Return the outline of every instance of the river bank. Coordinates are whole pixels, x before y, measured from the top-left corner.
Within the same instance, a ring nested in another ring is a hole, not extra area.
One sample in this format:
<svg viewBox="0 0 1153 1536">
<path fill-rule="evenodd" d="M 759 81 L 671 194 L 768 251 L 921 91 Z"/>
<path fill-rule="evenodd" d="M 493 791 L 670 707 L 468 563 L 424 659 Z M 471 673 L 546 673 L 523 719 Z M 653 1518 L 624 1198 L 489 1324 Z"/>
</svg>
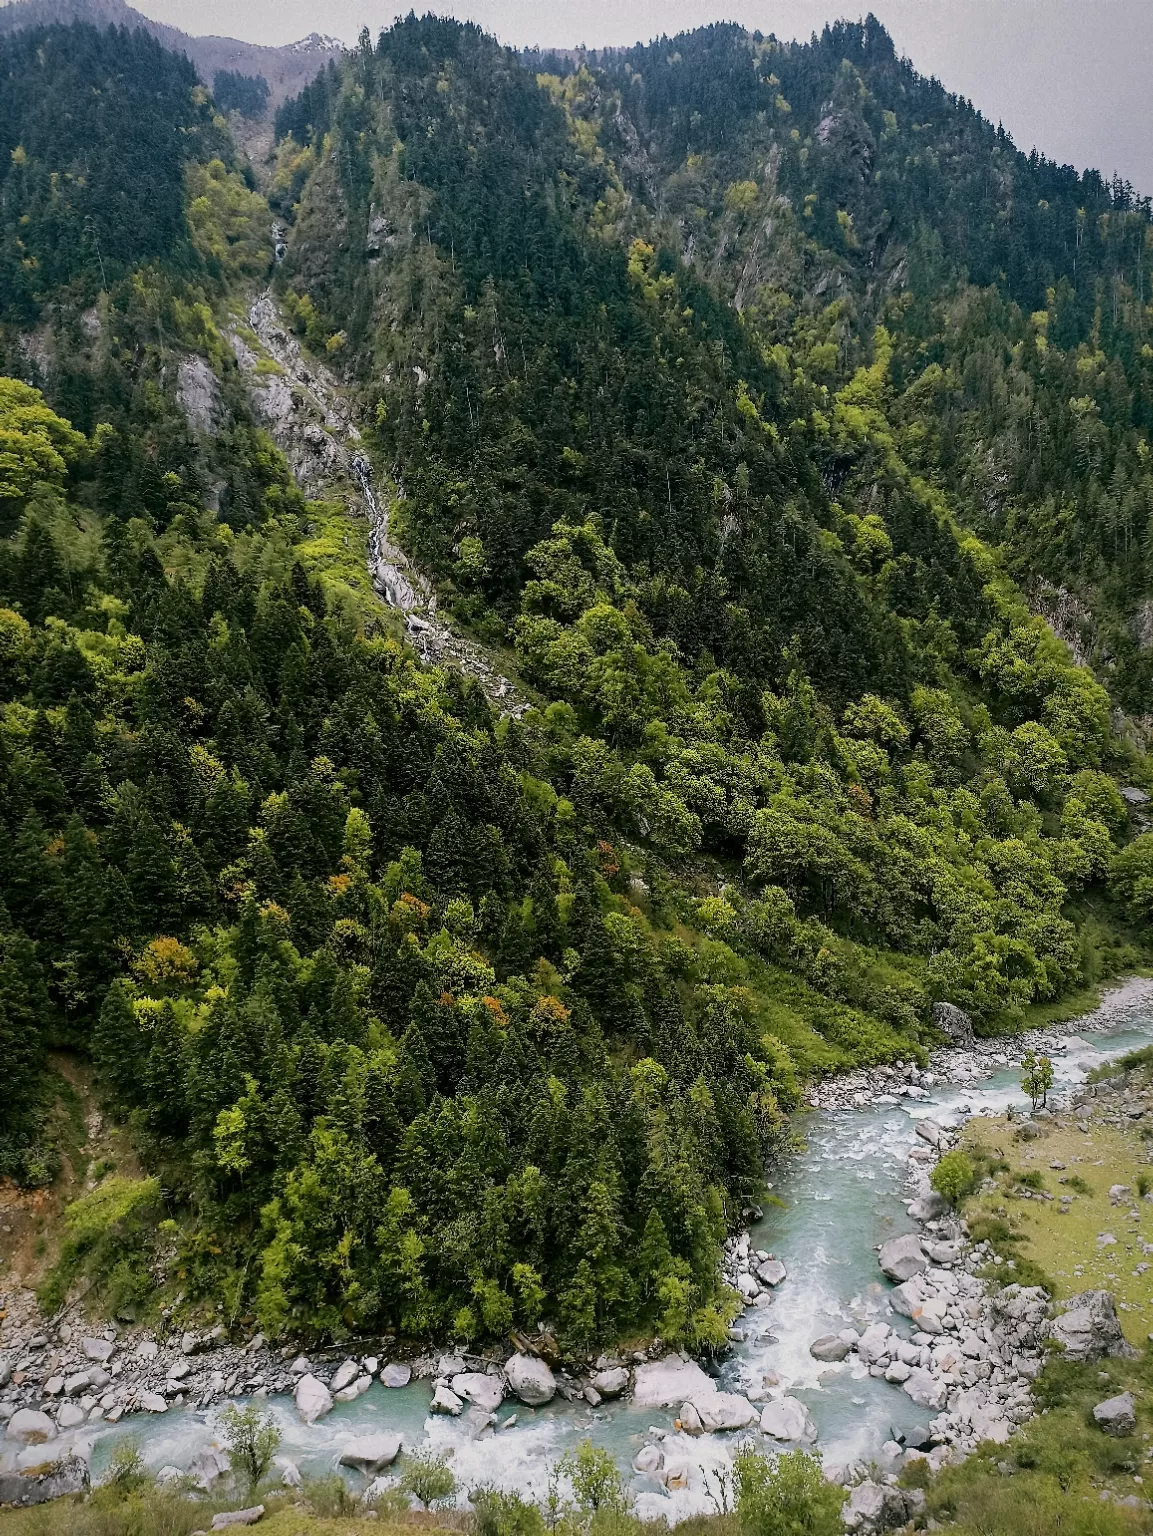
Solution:
<svg viewBox="0 0 1153 1536">
<path fill-rule="evenodd" d="M 396 1341 L 361 1343 L 354 1357 L 330 1350 L 304 1358 L 257 1338 L 238 1345 L 219 1335 L 107 1330 L 86 1333 L 68 1314 L 47 1326 L 31 1311 L 4 1319 L 4 1346 L 14 1370 L 0 1397 L 9 1418 L 21 1407 L 49 1416 L 56 1440 L 88 1449 L 97 1477 L 119 1435 L 135 1434 L 152 1464 L 182 1467 L 213 1441 L 214 1412 L 234 1395 L 266 1397 L 285 1438 L 285 1454 L 303 1469 L 332 1471 L 351 1440 L 378 1433 L 450 1453 L 461 1483 L 493 1481 L 543 1498 L 550 1461 L 585 1436 L 608 1450 L 629 1473 L 641 1513 L 677 1519 L 708 1507 L 708 1482 L 731 1466 L 732 1433 L 714 1426 L 720 1417 L 758 1431 L 768 1411 L 766 1445 L 816 1444 L 831 1471 L 851 1482 L 878 1459 L 906 1457 L 910 1446 L 968 1448 L 982 1428 L 1016 1425 L 1030 1412 L 1028 1386 L 1042 1341 L 1036 1317 L 1000 1317 L 977 1274 L 990 1257 L 983 1249 L 965 1251 L 948 1217 L 923 1204 L 930 1162 L 971 1116 L 995 1117 L 1021 1098 L 1016 1073 L 975 1049 L 935 1054 L 924 1099 L 891 1092 L 892 1078 L 877 1078 L 875 1099 L 859 1107 L 821 1110 L 807 1117 L 808 1147 L 778 1179 L 777 1205 L 725 1255 L 734 1281 L 746 1272 L 758 1286 L 734 1331 L 731 1354 L 709 1373 L 684 1359 L 605 1358 L 583 1373 L 554 1372 L 555 1395 L 531 1404 L 508 1389 L 503 1356 L 417 1356 L 403 1387 L 381 1383 Z M 1070 1094 L 1093 1064 L 1153 1038 L 1153 982 L 1113 993 L 1090 1018 L 1043 1034 L 1055 1047 L 1060 1093 Z M 921 1249 L 916 1285 L 893 1287 L 878 1265 L 878 1247 L 911 1233 Z M 333 1401 L 332 1409 L 305 1423 L 288 1393 L 309 1375 Z M 819 1360 L 810 1351 L 814 1341 L 853 1331 L 843 1358 Z M 1034 1330 L 1006 1350 L 1004 1328 Z M 361 1492 L 372 1479 L 349 1469 L 353 1485 Z M 974 1080 L 970 1064 L 981 1062 L 992 1074 Z M 684 1408 L 688 1402 L 700 1418 L 700 1435 Z M 940 1332 L 924 1320 L 937 1310 Z"/>
</svg>

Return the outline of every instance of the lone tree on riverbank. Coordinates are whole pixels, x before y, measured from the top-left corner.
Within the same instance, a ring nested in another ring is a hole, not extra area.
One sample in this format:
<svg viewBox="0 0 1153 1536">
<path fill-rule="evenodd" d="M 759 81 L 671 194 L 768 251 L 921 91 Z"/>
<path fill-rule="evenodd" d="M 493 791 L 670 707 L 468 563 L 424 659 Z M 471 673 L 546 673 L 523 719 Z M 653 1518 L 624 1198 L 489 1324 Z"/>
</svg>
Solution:
<svg viewBox="0 0 1153 1536">
<path fill-rule="evenodd" d="M 1032 1111 L 1036 1110 L 1039 1103 L 1043 1106 L 1047 1105 L 1047 1094 L 1054 1082 L 1054 1069 L 1051 1060 L 1044 1056 L 1038 1057 L 1032 1049 L 1026 1051 L 1022 1059 L 1022 1088 L 1030 1097 Z"/>
</svg>

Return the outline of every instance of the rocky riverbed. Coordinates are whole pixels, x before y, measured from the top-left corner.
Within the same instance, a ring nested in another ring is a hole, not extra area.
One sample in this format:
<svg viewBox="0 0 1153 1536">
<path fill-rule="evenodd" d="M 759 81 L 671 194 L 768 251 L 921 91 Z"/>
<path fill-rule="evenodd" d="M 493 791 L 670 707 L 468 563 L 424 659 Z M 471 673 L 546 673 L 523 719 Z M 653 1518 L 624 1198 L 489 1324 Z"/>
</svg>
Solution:
<svg viewBox="0 0 1153 1536">
<path fill-rule="evenodd" d="M 994 1255 L 968 1236 L 927 1184 L 932 1164 L 960 1134 L 966 1107 L 1002 1112 L 1017 1087 L 1014 1075 L 975 1047 L 935 1054 L 927 1068 L 863 1075 L 844 1108 L 812 1116 L 809 1132 L 820 1141 L 797 1161 L 806 1178 L 783 1180 L 790 1205 L 728 1241 L 724 1274 L 745 1305 L 731 1332 L 731 1355 L 709 1368 L 660 1348 L 563 1367 L 550 1339 L 519 1340 L 513 1354 L 403 1355 L 392 1337 L 361 1341 L 355 1353 L 274 1348 L 260 1336 L 236 1340 L 222 1326 L 186 1331 L 171 1312 L 153 1329 L 85 1326 L 79 1303 L 46 1321 L 27 1291 L 0 1299 L 0 1419 L 7 1424 L 0 1464 L 2 1496 L 47 1497 L 86 1479 L 92 1442 L 122 1418 L 177 1430 L 161 1438 L 174 1465 L 209 1481 L 221 1471 L 210 1441 L 213 1410 L 236 1396 L 269 1397 L 283 1425 L 296 1424 L 293 1455 L 304 1461 L 313 1436 L 370 1491 L 402 1448 L 426 1438 L 452 1449 L 463 1480 L 475 1459 L 466 1447 L 498 1437 L 482 1464 L 502 1466 L 510 1484 L 534 1491 L 537 1473 L 569 1435 L 597 1437 L 633 1470 L 639 1510 L 669 1519 L 701 1507 L 712 1478 L 730 1475 L 732 1446 L 746 1435 L 771 1448 L 798 1445 L 825 1451 L 826 1473 L 849 1488 L 849 1528 L 871 1530 L 916 1515 L 916 1501 L 895 1485 L 904 1463 L 923 1455 L 935 1468 L 984 1439 L 1002 1440 L 1033 1413 L 1031 1387 L 1049 1338 L 1058 1337 L 1077 1359 L 1126 1349 L 1109 1293 L 1091 1292 L 1054 1311 L 1043 1292 L 985 1282 Z M 854 1271 L 829 1295 L 820 1283 L 820 1202 L 849 1177 L 833 1222 L 841 1252 L 861 1246 L 845 1219 L 859 1220 L 873 1162 L 884 1146 L 899 1160 L 888 1211 Z M 1057 1118 L 1121 1120 L 1148 1109 L 1143 1088 L 1123 1078 L 1084 1089 L 1057 1055 L 1066 1090 Z M 849 1411 L 905 1427 L 891 1439 L 845 1436 L 843 1413 Z M 981 1082 L 971 1089 L 942 1086 L 954 1064 L 986 1063 Z M 1147 1004 L 1133 993 L 1145 1033 L 1114 1034 L 1121 1050 L 1148 1037 Z M 1058 1121 L 1017 1117 L 1020 1133 L 1043 1135 Z M 891 1089 L 923 1087 L 928 1072 L 934 1106 Z M 866 1091 L 892 1101 L 862 1109 L 852 1096 Z M 1052 1051 L 1067 1040 L 1050 1030 L 1043 1039 Z M 1110 1025 L 1110 1008 L 1089 1023 Z M 282 1475 L 299 1475 L 289 1459 Z"/>
</svg>

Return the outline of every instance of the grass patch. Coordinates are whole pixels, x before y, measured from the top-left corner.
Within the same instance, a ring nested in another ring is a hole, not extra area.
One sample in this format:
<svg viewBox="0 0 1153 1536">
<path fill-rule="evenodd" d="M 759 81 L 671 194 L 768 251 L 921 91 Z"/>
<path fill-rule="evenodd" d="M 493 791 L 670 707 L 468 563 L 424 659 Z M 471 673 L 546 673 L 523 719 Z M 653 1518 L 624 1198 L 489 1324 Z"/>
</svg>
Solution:
<svg viewBox="0 0 1153 1536">
<path fill-rule="evenodd" d="M 358 627 L 390 617 L 392 612 L 374 590 L 367 568 L 367 542 L 369 529 L 366 522 L 351 517 L 339 501 L 319 501 L 308 504 L 309 535 L 295 545 L 295 553 L 308 573 L 319 579 L 332 606 L 354 618 Z"/>
<path fill-rule="evenodd" d="M 60 1258 L 39 1289 L 38 1300 L 44 1313 L 53 1313 L 62 1305 L 75 1281 L 82 1275 L 88 1278 L 103 1309 L 114 1316 L 126 1307 L 136 1307 L 154 1287 L 147 1265 L 147 1243 L 159 1217 L 160 1189 L 157 1179 L 135 1180 L 110 1176 L 98 1187 L 68 1206 L 64 1215 L 64 1236 Z"/>
<path fill-rule="evenodd" d="M 995 1188 L 967 1202 L 965 1214 L 974 1240 L 987 1239 L 1001 1256 L 1015 1260 L 1017 1274 L 1004 1275 L 1005 1265 L 997 1266 L 1000 1280 L 1024 1279 L 1024 1265 L 1044 1275 L 1058 1298 L 1096 1287 L 1114 1293 L 1123 1330 L 1132 1343 L 1143 1343 L 1153 1324 L 1153 1253 L 1147 1259 L 1142 1245 L 1153 1245 L 1153 1205 L 1138 1197 L 1137 1182 L 1145 1153 L 1138 1131 L 1091 1122 L 1088 1133 L 1079 1132 L 1072 1121 L 1056 1121 L 1038 1141 L 1018 1142 L 1008 1121 L 983 1117 L 968 1124 L 962 1144 L 975 1161 L 1003 1168 Z M 1128 1185 L 1133 1194 L 1114 1206 L 1107 1191 L 1114 1185 Z M 1035 1199 L 1048 1187 L 1054 1199 Z M 1064 1163 L 1065 1170 L 1048 1170 L 1051 1162 Z"/>
</svg>

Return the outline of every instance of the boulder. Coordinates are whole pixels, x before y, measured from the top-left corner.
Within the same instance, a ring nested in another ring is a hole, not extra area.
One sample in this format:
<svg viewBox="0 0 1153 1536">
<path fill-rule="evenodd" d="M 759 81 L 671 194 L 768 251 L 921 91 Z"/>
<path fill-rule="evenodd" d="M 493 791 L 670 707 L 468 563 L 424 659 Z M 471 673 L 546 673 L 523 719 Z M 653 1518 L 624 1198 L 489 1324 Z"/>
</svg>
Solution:
<svg viewBox="0 0 1153 1536">
<path fill-rule="evenodd" d="M 138 1396 L 138 1406 L 146 1411 L 153 1413 L 165 1413 L 169 1406 L 166 1400 L 160 1393 L 145 1391 Z"/>
<path fill-rule="evenodd" d="M 303 1479 L 297 1464 L 289 1458 L 284 1456 L 277 1456 L 274 1460 L 274 1464 L 280 1471 L 280 1481 L 283 1486 L 290 1489 L 300 1489 L 303 1485 Z"/>
<path fill-rule="evenodd" d="M 682 1405 L 677 1421 L 677 1425 L 683 1433 L 696 1437 L 704 1434 L 704 1425 L 700 1415 L 693 1402 L 689 1401 Z"/>
<path fill-rule="evenodd" d="M 76 1395 L 92 1385 L 90 1371 L 83 1371 L 72 1375 L 65 1379 L 63 1389 L 66 1395 L 71 1396 Z"/>
<path fill-rule="evenodd" d="M 907 1207 L 908 1214 L 913 1219 L 920 1222 L 926 1222 L 939 1219 L 947 1209 L 947 1203 L 941 1195 L 929 1188 L 919 1194 Z"/>
<path fill-rule="evenodd" d="M 248 1526 L 257 1523 L 263 1516 L 265 1511 L 262 1503 L 245 1509 L 218 1513 L 213 1516 L 210 1529 L 216 1531 L 237 1526 Z"/>
<path fill-rule="evenodd" d="M 355 1400 L 370 1388 L 372 1381 L 372 1377 L 366 1373 L 355 1379 L 351 1384 L 338 1391 L 333 1393 L 334 1400 L 341 1402 L 350 1402 Z"/>
<path fill-rule="evenodd" d="M 671 1406 L 687 1400 L 698 1400 L 701 1396 L 717 1390 L 716 1385 L 695 1361 L 682 1361 L 679 1356 L 669 1355 L 658 1361 L 639 1364 L 634 1371 L 633 1401 L 637 1407 L 652 1407 Z"/>
<path fill-rule="evenodd" d="M 906 1496 L 900 1488 L 866 1479 L 853 1488 L 843 1511 L 844 1526 L 848 1531 L 881 1532 L 904 1524 L 906 1519 Z"/>
<path fill-rule="evenodd" d="M 1107 1434 L 1119 1437 L 1132 1434 L 1136 1427 L 1135 1405 L 1131 1393 L 1127 1392 L 1099 1403 L 1092 1409 L 1094 1421 Z"/>
<path fill-rule="evenodd" d="M 333 1406 L 333 1398 L 326 1385 L 309 1372 L 301 1377 L 296 1385 L 294 1397 L 298 1413 L 305 1423 L 310 1424 L 330 1412 Z"/>
<path fill-rule="evenodd" d="M 231 1458 L 223 1448 L 212 1446 L 198 1451 L 191 1459 L 188 1465 L 187 1472 L 200 1488 L 206 1491 L 222 1476 L 231 1471 Z"/>
<path fill-rule="evenodd" d="M 627 1389 L 629 1381 L 629 1370 L 624 1367 L 611 1367 L 599 1371 L 592 1377 L 592 1385 L 603 1398 L 614 1398 L 619 1396 Z"/>
<path fill-rule="evenodd" d="M 136 1359 L 140 1361 L 149 1361 L 157 1357 L 159 1350 L 159 1346 L 155 1341 L 145 1340 L 138 1345 L 136 1351 Z"/>
<path fill-rule="evenodd" d="M 923 1301 L 922 1289 L 914 1276 L 910 1281 L 896 1285 L 886 1298 L 894 1312 L 909 1318 L 918 1317 Z"/>
<path fill-rule="evenodd" d="M 643 1474 L 656 1475 L 662 1470 L 664 1461 L 663 1453 L 657 1446 L 649 1444 L 642 1447 L 633 1460 L 633 1467 L 636 1472 Z"/>
<path fill-rule="evenodd" d="M 787 1272 L 785 1266 L 779 1259 L 770 1258 L 757 1265 L 756 1274 L 759 1280 L 766 1286 L 775 1287 L 781 1284 L 787 1277 Z"/>
<path fill-rule="evenodd" d="M 66 1431 L 76 1428 L 87 1419 L 87 1411 L 77 1403 L 69 1402 L 63 1402 L 56 1413 L 57 1426 L 62 1431 Z"/>
<path fill-rule="evenodd" d="M 9 1420 L 6 1433 L 8 1438 L 27 1445 L 41 1444 L 56 1438 L 56 1426 L 48 1415 L 37 1410 L 22 1408 L 16 1411 Z"/>
<path fill-rule="evenodd" d="M 519 1400 L 529 1406 L 541 1406 L 550 1402 L 557 1390 L 556 1382 L 551 1369 L 545 1362 L 537 1357 L 518 1352 L 506 1362 L 505 1371 L 510 1389 Z"/>
<path fill-rule="evenodd" d="M 334 1395 L 351 1385 L 361 1373 L 359 1365 L 355 1359 L 348 1358 L 339 1366 L 329 1382 L 329 1390 Z"/>
<path fill-rule="evenodd" d="M 945 1406 L 947 1395 L 947 1384 L 922 1368 L 914 1368 L 907 1379 L 902 1383 L 902 1388 L 914 1403 L 921 1407 L 938 1412 Z"/>
<path fill-rule="evenodd" d="M 711 1432 L 743 1429 L 754 1423 L 758 1416 L 757 1410 L 742 1395 L 717 1391 L 704 1396 L 694 1404 L 704 1429 Z"/>
<path fill-rule="evenodd" d="M 115 1351 L 115 1342 L 102 1339 L 87 1338 L 82 1341 L 83 1352 L 86 1358 L 101 1364 L 106 1363 Z"/>
<path fill-rule="evenodd" d="M 917 1121 L 915 1125 L 915 1132 L 917 1136 L 933 1147 L 937 1147 L 941 1140 L 943 1133 L 942 1127 L 936 1122 L 928 1117 Z"/>
<path fill-rule="evenodd" d="M 340 1464 L 364 1473 L 374 1475 L 394 1461 L 400 1452 L 402 1442 L 400 1435 L 380 1433 L 361 1436 L 349 1441 L 342 1449 L 339 1458 Z"/>
<path fill-rule="evenodd" d="M 1120 1358 L 1134 1358 L 1136 1353 L 1124 1338 L 1117 1318 L 1112 1294 L 1106 1291 L 1087 1291 L 1069 1298 L 1062 1304 L 1063 1312 L 1050 1323 L 1050 1336 L 1064 1348 L 1064 1358 L 1079 1362 L 1086 1362 L 1109 1356 Z"/>
<path fill-rule="evenodd" d="M 430 1406 L 430 1411 L 435 1414 L 442 1414 L 457 1417 L 463 1412 L 464 1404 L 461 1398 L 447 1386 L 442 1385 L 435 1387 Z"/>
<path fill-rule="evenodd" d="M 961 1047 L 973 1046 L 974 1034 L 972 1021 L 969 1015 L 961 1008 L 948 1002 L 936 1002 L 932 1009 L 932 1021 L 935 1027 L 947 1036 L 952 1044 Z"/>
<path fill-rule="evenodd" d="M 881 1246 L 879 1253 L 879 1263 L 884 1274 L 896 1283 L 905 1282 L 929 1266 L 922 1250 L 919 1236 L 910 1233 L 890 1239 Z"/>
<path fill-rule="evenodd" d="M 36 1505 L 69 1495 L 87 1492 L 90 1485 L 89 1467 L 83 1457 L 68 1455 L 58 1460 L 50 1460 L 35 1467 L 20 1471 L 0 1474 L 0 1505 Z"/>
<path fill-rule="evenodd" d="M 866 1364 L 874 1364 L 890 1353 L 892 1330 L 888 1325 L 880 1320 L 869 1325 L 857 1342 L 857 1351 L 860 1358 Z"/>
<path fill-rule="evenodd" d="M 811 1357 L 824 1362 L 838 1362 L 844 1360 L 851 1350 L 851 1343 L 835 1334 L 820 1336 L 809 1345 Z"/>
<path fill-rule="evenodd" d="M 762 1433 L 778 1441 L 802 1444 L 811 1444 L 817 1440 L 817 1428 L 806 1406 L 795 1398 L 787 1396 L 766 1405 L 761 1415 L 760 1428 Z"/>
<path fill-rule="evenodd" d="M 385 1387 L 397 1389 L 409 1385 L 412 1378 L 412 1369 L 408 1364 L 397 1362 L 391 1362 L 385 1366 L 380 1375 L 380 1381 Z"/>
<path fill-rule="evenodd" d="M 504 1400 L 504 1387 L 500 1377 L 476 1372 L 460 1373 L 452 1378 L 452 1391 L 460 1398 L 490 1413 L 494 1413 Z"/>
</svg>

